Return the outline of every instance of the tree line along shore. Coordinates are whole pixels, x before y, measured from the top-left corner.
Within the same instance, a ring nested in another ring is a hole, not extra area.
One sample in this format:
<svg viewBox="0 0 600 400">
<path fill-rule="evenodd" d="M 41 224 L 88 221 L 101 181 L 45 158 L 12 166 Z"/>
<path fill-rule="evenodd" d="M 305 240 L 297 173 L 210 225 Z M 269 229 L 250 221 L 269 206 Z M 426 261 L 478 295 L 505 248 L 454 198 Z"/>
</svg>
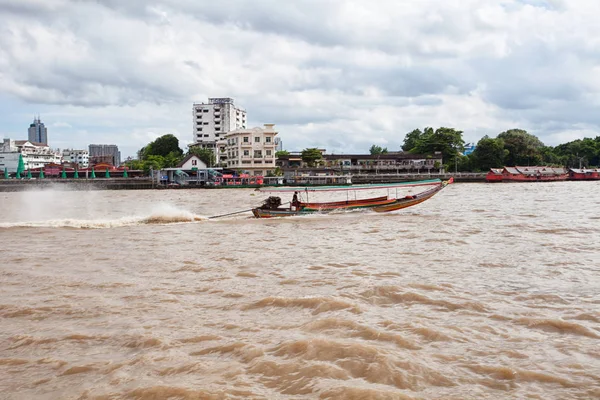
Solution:
<svg viewBox="0 0 600 400">
<path fill-rule="evenodd" d="M 472 153 L 464 156 L 465 144 L 462 130 L 444 127 L 436 128 L 427 127 L 423 129 L 416 129 L 406 134 L 400 151 L 417 154 L 442 154 L 443 166 L 446 171 L 477 173 L 486 172 L 493 168 L 501 168 L 505 166 L 531 166 L 540 165 L 570 168 L 587 168 L 600 166 L 600 137 L 579 139 L 555 146 L 547 146 L 537 137 L 521 129 L 512 129 L 499 133 L 496 137 L 484 136 L 478 141 Z M 138 151 L 138 159 L 125 161 L 128 169 L 148 171 L 177 166 L 183 158 L 190 154 L 196 154 L 208 167 L 218 167 L 213 150 L 194 147 L 185 152 L 179 146 L 179 141 L 173 134 L 166 134 L 149 143 Z M 309 165 L 318 165 L 321 152 L 316 148 L 307 148 L 301 151 L 302 159 Z M 387 148 L 375 144 L 368 150 L 372 155 L 389 153 Z M 276 152 L 276 157 L 289 154 L 286 150 Z"/>
</svg>

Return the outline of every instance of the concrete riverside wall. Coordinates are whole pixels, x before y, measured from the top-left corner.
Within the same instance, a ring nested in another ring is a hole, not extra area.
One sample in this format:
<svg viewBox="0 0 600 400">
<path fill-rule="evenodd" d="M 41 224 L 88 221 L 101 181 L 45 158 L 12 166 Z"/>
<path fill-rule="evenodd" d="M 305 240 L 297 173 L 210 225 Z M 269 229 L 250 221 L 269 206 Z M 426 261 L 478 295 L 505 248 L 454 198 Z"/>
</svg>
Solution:
<svg viewBox="0 0 600 400">
<path fill-rule="evenodd" d="M 20 180 L 14 179 L 7 180 L 0 179 L 0 192 L 7 192 L 33 190 L 73 190 L 77 191 L 82 190 L 125 190 L 148 189 L 154 189 L 151 179 L 129 178 L 98 178 L 96 179 L 42 179 L 30 180 L 24 179 Z"/>
<path fill-rule="evenodd" d="M 15 179 L 0 179 L 0 192 L 32 190 L 131 190 L 160 189 L 165 189 L 164 185 L 153 184 L 149 178 L 107 178 L 85 179 L 34 179 L 33 180 L 23 179 L 19 180 Z M 456 174 L 375 174 L 352 175 L 352 184 L 386 183 L 405 182 L 440 178 L 438 179 L 446 180 L 453 176 L 456 182 L 485 182 L 485 173 L 458 173 Z M 187 189 L 204 188 L 200 186 L 190 185 L 173 187 L 179 189 Z M 226 188 L 234 188 L 232 185 Z"/>
</svg>

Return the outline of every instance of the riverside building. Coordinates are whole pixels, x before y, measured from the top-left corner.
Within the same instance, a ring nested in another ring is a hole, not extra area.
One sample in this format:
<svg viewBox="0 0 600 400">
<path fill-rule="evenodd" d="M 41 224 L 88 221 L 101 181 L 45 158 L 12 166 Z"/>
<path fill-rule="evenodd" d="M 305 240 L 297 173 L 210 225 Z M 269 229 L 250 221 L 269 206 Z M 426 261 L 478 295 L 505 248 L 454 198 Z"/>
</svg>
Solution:
<svg viewBox="0 0 600 400">
<path fill-rule="evenodd" d="M 64 163 L 65 162 L 76 164 L 81 168 L 87 168 L 89 165 L 89 152 L 86 150 L 65 149 L 62 154 Z"/>
<path fill-rule="evenodd" d="M 264 124 L 263 128 L 258 127 L 249 129 L 240 129 L 231 131 L 225 134 L 226 144 L 225 149 L 227 158 L 226 161 L 227 168 L 245 171 L 256 176 L 260 175 L 264 176 L 274 171 L 276 166 L 275 161 L 275 154 L 278 142 L 277 133 L 274 128 L 274 124 Z"/>
<path fill-rule="evenodd" d="M 103 163 L 107 163 L 117 167 L 121 164 L 121 155 L 118 146 L 114 145 L 96 144 L 89 144 L 89 163 L 94 164 Z"/>
<path fill-rule="evenodd" d="M 49 164 L 61 164 L 61 156 L 58 150 L 50 149 L 48 145 L 40 143 L 31 142 L 27 140 L 18 140 L 4 139 L 0 149 L 0 170 L 6 169 L 9 172 L 16 172 L 19 164 L 19 156 L 23 157 L 24 166 L 26 170 L 41 168 L 45 167 Z"/>
<path fill-rule="evenodd" d="M 193 103 L 193 144 L 189 146 L 197 146 L 214 150 L 217 162 L 222 163 L 226 163 L 226 143 L 224 139 L 226 133 L 233 130 L 246 128 L 246 111 L 240 107 L 236 107 L 232 98 L 209 98 L 207 103 Z"/>
</svg>

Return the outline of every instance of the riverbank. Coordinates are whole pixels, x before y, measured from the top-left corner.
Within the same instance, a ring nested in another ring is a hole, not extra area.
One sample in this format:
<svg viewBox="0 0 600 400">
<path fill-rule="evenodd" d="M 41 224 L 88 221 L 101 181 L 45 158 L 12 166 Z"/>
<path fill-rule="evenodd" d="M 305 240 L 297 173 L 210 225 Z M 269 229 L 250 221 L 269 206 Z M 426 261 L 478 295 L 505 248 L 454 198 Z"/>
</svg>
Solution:
<svg viewBox="0 0 600 400">
<path fill-rule="evenodd" d="M 148 178 L 98 178 L 94 179 L 22 179 L 0 180 L 0 192 L 9 192 L 35 190 L 113 190 L 137 190 L 160 189 L 215 189 L 242 188 L 242 186 L 202 186 L 190 184 L 186 185 L 170 186 L 160 185 Z M 386 174 L 352 175 L 352 184 L 367 184 L 405 182 L 429 179 L 437 179 L 446 180 L 453 176 L 456 182 L 485 182 L 485 173 L 458 173 L 456 174 Z M 311 177 L 303 177 L 295 181 L 286 181 L 285 186 L 319 186 L 311 182 Z M 255 185 L 245 185 L 244 188 L 255 188 L 261 186 Z"/>
<path fill-rule="evenodd" d="M 74 191 L 97 190 L 138 190 L 155 189 L 156 185 L 150 179 L 130 178 L 105 178 L 101 179 L 54 179 L 32 180 L 0 180 L 0 192 L 9 192 L 39 190 L 55 190 Z"/>
</svg>

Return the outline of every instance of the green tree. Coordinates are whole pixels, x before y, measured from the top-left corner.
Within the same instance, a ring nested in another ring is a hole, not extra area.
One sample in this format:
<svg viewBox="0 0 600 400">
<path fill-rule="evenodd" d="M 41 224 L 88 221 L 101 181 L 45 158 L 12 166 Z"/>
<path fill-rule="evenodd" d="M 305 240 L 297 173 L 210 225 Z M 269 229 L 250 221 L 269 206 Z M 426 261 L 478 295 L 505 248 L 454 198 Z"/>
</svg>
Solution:
<svg viewBox="0 0 600 400">
<path fill-rule="evenodd" d="M 172 168 L 177 167 L 178 164 L 182 161 L 183 157 L 182 155 L 176 152 L 171 152 L 164 157 L 164 167 L 168 168 Z"/>
<path fill-rule="evenodd" d="M 404 138 L 404 143 L 402 146 L 402 151 L 412 151 L 423 138 L 423 133 L 420 129 L 416 129 L 411 132 L 408 132 Z M 429 130 L 434 131 L 430 128 L 425 128 L 425 131 Z"/>
<path fill-rule="evenodd" d="M 302 160 L 307 163 L 309 167 L 313 167 L 316 165 L 316 161 L 322 159 L 322 153 L 316 148 L 307 148 L 302 151 L 301 156 Z"/>
<path fill-rule="evenodd" d="M 138 160 L 134 159 L 135 160 L 129 160 L 124 163 L 125 166 L 130 170 L 142 170 L 144 169 L 142 160 Z"/>
<path fill-rule="evenodd" d="M 490 138 L 486 135 L 478 142 L 476 147 L 472 154 L 473 164 L 474 169 L 485 171 L 489 170 L 491 168 L 503 168 L 505 158 L 508 154 L 508 150 L 504 149 L 504 141 L 501 139 L 495 138 L 497 139 Z"/>
<path fill-rule="evenodd" d="M 542 161 L 541 149 L 545 146 L 535 135 L 527 133 L 527 131 L 519 129 L 511 129 L 499 134 L 497 138 L 503 140 L 505 149 L 509 152 L 505 158 L 505 163 L 507 166 L 532 165 L 539 165 Z"/>
<path fill-rule="evenodd" d="M 171 134 L 167 134 L 158 138 L 141 149 L 140 153 L 142 154 L 144 158 L 148 156 L 155 155 L 159 156 L 166 157 L 171 153 L 179 154 L 179 156 L 183 155 L 183 152 L 179 146 L 179 142 L 178 138 Z"/>
<path fill-rule="evenodd" d="M 387 148 L 383 148 L 380 146 L 373 144 L 369 150 L 371 155 L 374 155 L 387 154 L 388 152 Z"/>
<path fill-rule="evenodd" d="M 289 151 L 283 150 L 279 150 L 281 151 L 276 151 L 275 156 L 277 158 L 281 157 L 282 156 L 288 156 L 290 154 Z"/>
<path fill-rule="evenodd" d="M 566 166 L 566 157 L 560 155 L 556 152 L 554 147 L 550 146 L 545 146 L 540 149 L 540 153 L 542 158 L 542 162 L 544 165 L 561 166 Z"/>
<path fill-rule="evenodd" d="M 600 165 L 600 139 L 598 136 L 596 139 L 586 138 L 569 142 L 556 146 L 553 150 L 553 154 L 561 160 L 565 166 L 579 168 L 580 163 L 582 167 L 595 166 Z"/>
<path fill-rule="evenodd" d="M 462 137 L 462 131 L 456 130 L 452 128 L 441 127 L 433 131 L 433 128 L 426 128 L 422 135 L 421 135 L 414 148 L 410 150 L 411 153 L 426 154 L 432 154 L 436 152 L 441 152 L 443 160 L 446 164 L 446 170 L 455 169 L 450 167 L 450 166 L 454 167 L 457 162 L 457 158 L 462 151 L 464 151 L 464 141 Z"/>
<path fill-rule="evenodd" d="M 147 173 L 152 169 L 157 170 L 161 169 L 165 167 L 165 158 L 159 155 L 148 155 L 143 161 L 143 169 L 145 173 Z"/>
<path fill-rule="evenodd" d="M 214 152 L 210 149 L 206 148 L 202 148 L 198 146 L 193 146 L 195 147 L 190 147 L 188 154 L 193 154 L 197 156 L 203 162 L 209 167 L 211 167 L 215 165 L 215 156 Z"/>
<path fill-rule="evenodd" d="M 406 134 L 402 148 L 403 151 L 410 152 L 416 147 L 418 142 L 420 142 L 423 135 L 422 131 L 418 129 L 416 129 Z"/>
</svg>

